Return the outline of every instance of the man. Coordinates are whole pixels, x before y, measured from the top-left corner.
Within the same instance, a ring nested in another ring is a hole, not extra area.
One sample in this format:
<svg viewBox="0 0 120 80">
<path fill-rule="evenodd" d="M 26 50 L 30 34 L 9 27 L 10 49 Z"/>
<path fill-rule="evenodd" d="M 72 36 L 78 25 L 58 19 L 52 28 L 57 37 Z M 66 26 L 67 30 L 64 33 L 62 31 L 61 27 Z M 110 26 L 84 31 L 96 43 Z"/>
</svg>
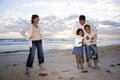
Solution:
<svg viewBox="0 0 120 80">
<path fill-rule="evenodd" d="M 74 32 L 75 38 L 76 36 L 76 34 L 75 33 L 78 28 L 84 29 L 83 30 L 85 34 L 84 26 L 87 24 L 91 26 L 91 35 L 92 39 L 91 37 L 92 40 L 93 38 L 96 43 L 97 35 L 97 31 L 96 27 L 86 20 L 86 17 L 84 15 L 80 15 L 79 18 L 79 22 L 75 25 Z M 92 55 L 87 53 L 86 54 L 86 61 L 88 64 L 89 67 L 89 57 Z M 85 45 L 85 51 L 86 53 L 88 49 L 89 51 L 89 46 Z M 88 35 L 86 38 L 89 39 Z"/>
</svg>

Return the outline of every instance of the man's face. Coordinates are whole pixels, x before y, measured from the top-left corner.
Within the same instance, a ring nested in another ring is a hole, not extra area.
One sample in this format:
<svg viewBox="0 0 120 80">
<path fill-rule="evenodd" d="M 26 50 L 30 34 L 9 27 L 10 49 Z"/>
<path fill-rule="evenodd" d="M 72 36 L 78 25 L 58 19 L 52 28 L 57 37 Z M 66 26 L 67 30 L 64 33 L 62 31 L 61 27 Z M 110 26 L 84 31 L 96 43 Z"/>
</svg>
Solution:
<svg viewBox="0 0 120 80">
<path fill-rule="evenodd" d="M 85 20 L 81 20 L 79 21 L 81 25 L 84 25 L 85 24 Z"/>
</svg>

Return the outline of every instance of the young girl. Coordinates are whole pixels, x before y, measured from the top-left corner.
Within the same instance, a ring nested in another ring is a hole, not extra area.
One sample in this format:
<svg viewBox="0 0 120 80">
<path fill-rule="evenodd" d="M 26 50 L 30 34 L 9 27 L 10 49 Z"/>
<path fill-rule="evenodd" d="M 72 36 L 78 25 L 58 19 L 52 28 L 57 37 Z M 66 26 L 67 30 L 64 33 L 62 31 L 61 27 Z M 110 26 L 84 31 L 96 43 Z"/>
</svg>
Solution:
<svg viewBox="0 0 120 80">
<path fill-rule="evenodd" d="M 87 47 L 86 48 L 86 52 L 89 60 L 88 65 L 89 66 L 91 66 L 92 62 L 92 58 L 94 61 L 95 67 L 97 67 L 98 57 L 98 51 L 96 43 L 96 40 L 97 36 L 92 37 L 91 34 L 91 29 L 90 25 L 85 25 L 84 28 L 85 32 L 84 39 L 85 44 Z M 92 53 L 91 54 L 91 52 L 92 52 Z"/>
<path fill-rule="evenodd" d="M 77 64 L 77 68 L 79 68 L 79 65 L 81 65 L 81 69 L 83 69 L 83 47 L 82 42 L 83 44 L 83 39 L 84 33 L 82 29 L 78 29 L 76 32 L 77 35 L 75 39 L 75 43 L 73 51 L 73 54 L 75 54 Z"/>
</svg>

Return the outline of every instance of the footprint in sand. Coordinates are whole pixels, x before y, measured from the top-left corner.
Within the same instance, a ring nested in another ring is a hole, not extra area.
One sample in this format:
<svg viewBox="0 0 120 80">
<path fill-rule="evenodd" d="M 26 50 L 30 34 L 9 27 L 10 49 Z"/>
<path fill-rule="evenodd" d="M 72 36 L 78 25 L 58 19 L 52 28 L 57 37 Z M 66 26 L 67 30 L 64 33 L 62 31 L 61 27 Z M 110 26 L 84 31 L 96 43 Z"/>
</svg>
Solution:
<svg viewBox="0 0 120 80">
<path fill-rule="evenodd" d="M 104 72 L 111 73 L 111 71 L 109 70 L 104 70 L 106 71 Z"/>
<path fill-rule="evenodd" d="M 117 63 L 119 64 L 115 64 L 118 66 L 120 66 L 120 63 Z"/>
<path fill-rule="evenodd" d="M 70 80 L 77 80 L 73 77 L 71 77 Z"/>
<path fill-rule="evenodd" d="M 115 65 L 113 64 L 109 65 L 112 67 L 115 67 Z"/>
<path fill-rule="evenodd" d="M 80 72 L 84 73 L 88 73 L 88 70 L 83 70 Z"/>
<path fill-rule="evenodd" d="M 63 79 L 60 75 L 58 78 L 59 79 Z"/>
<path fill-rule="evenodd" d="M 116 63 L 118 64 L 112 64 L 110 65 L 111 67 L 120 66 L 120 63 Z"/>
<path fill-rule="evenodd" d="M 58 74 L 58 72 L 54 71 L 50 73 L 54 76 L 57 76 Z"/>
<path fill-rule="evenodd" d="M 64 72 L 70 72 L 70 70 L 63 70 L 65 71 L 61 71 Z"/>
<path fill-rule="evenodd" d="M 48 74 L 49 73 L 39 73 L 38 76 L 46 77 Z"/>
<path fill-rule="evenodd" d="M 16 66 L 20 64 L 13 64 L 11 65 L 6 65 L 5 69 L 6 69 L 11 66 Z"/>
</svg>

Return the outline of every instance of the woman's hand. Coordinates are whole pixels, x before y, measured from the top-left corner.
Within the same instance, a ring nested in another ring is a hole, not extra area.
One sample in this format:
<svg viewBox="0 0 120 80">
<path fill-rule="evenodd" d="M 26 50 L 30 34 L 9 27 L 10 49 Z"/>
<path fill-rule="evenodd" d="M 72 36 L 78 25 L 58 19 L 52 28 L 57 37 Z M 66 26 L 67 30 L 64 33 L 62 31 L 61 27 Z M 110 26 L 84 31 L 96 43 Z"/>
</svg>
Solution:
<svg viewBox="0 0 120 80">
<path fill-rule="evenodd" d="M 30 41 L 32 39 L 32 35 L 29 39 Z"/>
</svg>

